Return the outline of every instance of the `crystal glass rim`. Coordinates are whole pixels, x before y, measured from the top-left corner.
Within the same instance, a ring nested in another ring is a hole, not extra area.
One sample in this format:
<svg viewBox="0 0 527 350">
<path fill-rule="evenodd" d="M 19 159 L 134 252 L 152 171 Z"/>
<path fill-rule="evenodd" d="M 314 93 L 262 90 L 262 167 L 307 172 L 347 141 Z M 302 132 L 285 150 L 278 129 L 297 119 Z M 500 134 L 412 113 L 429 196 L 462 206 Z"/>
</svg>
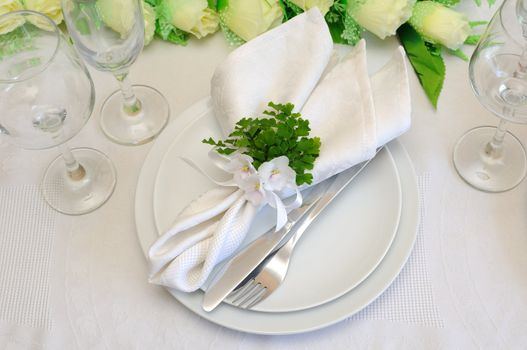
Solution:
<svg viewBox="0 0 527 350">
<path fill-rule="evenodd" d="M 468 70 L 469 72 L 469 82 L 473 92 L 480 101 L 480 95 L 479 90 L 475 84 L 474 69 L 474 62 L 476 55 L 487 35 L 491 25 L 493 22 L 497 22 L 499 19 L 499 24 L 503 30 L 506 36 L 510 38 L 516 45 L 520 45 L 509 32 L 507 27 L 504 22 L 503 13 L 505 5 L 513 2 L 515 3 L 519 0 L 505 0 L 499 7 L 488 22 L 483 34 L 475 49 L 470 57 Z M 483 106 L 492 113 L 495 114 L 494 112 L 490 110 L 486 107 L 485 103 L 482 103 Z"/>
<path fill-rule="evenodd" d="M 41 73 L 46 69 L 57 54 L 60 44 L 61 37 L 60 36 L 60 31 L 54 21 L 50 18 L 42 13 L 30 10 L 19 10 L 6 13 L 0 16 L 0 22 L 6 20 L 6 18 L 13 16 L 37 16 L 43 19 L 49 23 L 52 29 L 53 30 L 49 31 L 54 33 L 56 40 L 55 47 L 52 54 L 48 57 L 46 62 L 40 67 L 42 68 L 28 76 L 21 79 L 5 79 L 0 76 L 0 83 L 7 83 L 11 84 L 25 81 L 34 77 Z"/>
<path fill-rule="evenodd" d="M 517 45 L 523 48 L 524 44 L 525 43 L 519 42 L 518 42 L 512 34 L 511 34 L 509 29 L 504 20 L 503 12 L 505 8 L 505 6 L 512 6 L 514 7 L 514 11 L 516 14 L 516 5 L 519 0 L 505 0 L 500 6 L 497 12 L 502 27 L 507 36 Z M 519 20 L 518 18 L 518 26 L 520 25 Z M 491 21 L 492 23 L 492 18 L 489 22 L 489 25 Z"/>
</svg>

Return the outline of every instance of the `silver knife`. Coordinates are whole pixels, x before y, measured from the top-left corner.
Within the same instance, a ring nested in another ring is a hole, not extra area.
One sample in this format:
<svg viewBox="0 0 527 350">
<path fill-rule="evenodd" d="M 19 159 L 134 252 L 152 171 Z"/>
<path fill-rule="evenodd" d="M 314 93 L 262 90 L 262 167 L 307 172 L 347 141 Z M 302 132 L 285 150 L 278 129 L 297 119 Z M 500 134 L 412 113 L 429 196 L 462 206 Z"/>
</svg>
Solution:
<svg viewBox="0 0 527 350">
<path fill-rule="evenodd" d="M 289 222 L 280 230 L 271 234 L 265 234 L 260 238 L 251 243 L 227 264 L 219 278 L 217 277 L 205 292 L 202 307 L 205 311 L 210 312 L 215 308 L 277 247 L 282 240 L 302 217 L 309 211 L 309 215 L 298 228 L 297 232 L 301 230 L 305 230 L 326 207 L 366 166 L 371 160 L 371 159 L 354 166 L 324 181 L 328 183 L 327 191 L 319 198 L 313 202 L 292 211 L 288 214 Z"/>
</svg>

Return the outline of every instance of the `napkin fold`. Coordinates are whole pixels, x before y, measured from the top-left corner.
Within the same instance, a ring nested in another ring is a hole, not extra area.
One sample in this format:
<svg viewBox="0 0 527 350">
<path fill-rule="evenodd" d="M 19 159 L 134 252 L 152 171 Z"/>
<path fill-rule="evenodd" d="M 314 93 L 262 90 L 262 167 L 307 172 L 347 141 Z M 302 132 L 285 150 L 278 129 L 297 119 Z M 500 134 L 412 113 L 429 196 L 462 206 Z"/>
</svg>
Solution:
<svg viewBox="0 0 527 350">
<path fill-rule="evenodd" d="M 411 110 L 409 89 L 404 51 L 400 47 L 385 66 L 370 79 L 367 72 L 365 40 L 361 41 L 344 56 L 334 49 L 328 27 L 318 9 L 314 8 L 249 42 L 231 53 L 215 72 L 211 84 L 211 96 L 214 113 L 225 135 L 229 134 L 238 120 L 244 117 L 261 115 L 269 101 L 280 103 L 293 103 L 302 116 L 310 121 L 311 135 L 320 137 L 322 143 L 320 154 L 313 169 L 314 183 L 320 182 L 358 163 L 373 157 L 376 149 L 405 132 L 409 128 Z M 242 190 L 235 187 L 221 187 L 206 193 L 183 210 L 172 227 L 153 244 L 149 252 L 151 282 L 187 292 L 195 291 L 203 285 L 216 265 L 234 253 L 243 241 L 259 208 L 247 201 Z"/>
</svg>

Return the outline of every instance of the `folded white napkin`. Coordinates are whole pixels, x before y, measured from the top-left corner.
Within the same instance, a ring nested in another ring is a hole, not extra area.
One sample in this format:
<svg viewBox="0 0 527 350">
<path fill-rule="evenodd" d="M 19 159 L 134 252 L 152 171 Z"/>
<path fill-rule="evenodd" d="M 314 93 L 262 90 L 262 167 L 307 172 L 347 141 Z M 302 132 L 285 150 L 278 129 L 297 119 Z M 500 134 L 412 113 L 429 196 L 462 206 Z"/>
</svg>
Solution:
<svg viewBox="0 0 527 350">
<path fill-rule="evenodd" d="M 226 136 L 231 132 L 239 118 L 260 116 L 270 102 L 295 104 L 295 109 L 310 121 L 311 135 L 320 137 L 322 143 L 320 155 L 313 170 L 314 184 L 374 156 L 376 148 L 397 137 L 410 127 L 410 97 L 404 53 L 400 48 L 386 65 L 370 79 L 367 73 L 365 42 L 361 41 L 343 58 L 334 50 L 329 30 L 320 12 L 315 8 L 256 38 L 231 53 L 223 64 L 219 66 L 213 77 L 211 94 L 214 112 Z M 244 239 L 258 209 L 245 199 L 243 190 L 225 186 L 208 192 L 194 202 L 182 212 L 171 229 L 160 237 L 151 248 L 149 254 L 151 265 L 150 282 L 185 291 L 194 291 L 203 285 L 216 265 L 235 251 Z"/>
</svg>

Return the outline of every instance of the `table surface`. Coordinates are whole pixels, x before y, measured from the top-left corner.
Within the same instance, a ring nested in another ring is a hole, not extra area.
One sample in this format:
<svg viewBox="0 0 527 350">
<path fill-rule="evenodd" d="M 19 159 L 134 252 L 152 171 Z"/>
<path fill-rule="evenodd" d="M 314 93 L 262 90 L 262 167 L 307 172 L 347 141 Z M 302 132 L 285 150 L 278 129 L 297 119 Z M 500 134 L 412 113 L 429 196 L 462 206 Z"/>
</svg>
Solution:
<svg viewBox="0 0 527 350">
<path fill-rule="evenodd" d="M 376 301 L 353 317 L 324 329 L 300 335 L 280 336 L 252 335 L 227 329 L 202 319 L 186 309 L 161 288 L 147 283 L 147 266 L 136 236 L 134 220 L 134 195 L 140 169 L 152 144 L 130 147 L 116 145 L 104 137 L 98 125 L 100 104 L 117 87 L 111 76 L 91 70 L 97 93 L 96 105 L 92 118 L 70 145 L 98 148 L 114 161 L 118 175 L 117 187 L 109 202 L 93 213 L 78 217 L 63 216 L 39 206 L 38 183 L 46 165 L 57 155 L 57 150 L 25 151 L 0 142 L 0 209 L 11 212 L 11 217 L 20 217 L 15 210 L 25 209 L 28 222 L 37 214 L 49 218 L 42 240 L 50 247 L 40 278 L 40 303 L 33 308 L 20 297 L 0 297 L 0 349 L 188 349 L 231 348 L 248 349 L 281 348 L 301 349 L 400 348 L 476 349 L 523 348 L 527 342 L 527 218 L 527 181 L 510 192 L 495 194 L 483 193 L 468 186 L 457 175 L 451 160 L 453 147 L 463 133 L 476 126 L 497 124 L 498 120 L 479 104 L 469 85 L 466 62 L 446 54 L 447 76 L 437 111 L 429 104 L 412 71 L 410 77 L 413 102 L 412 129 L 400 138 L 413 161 L 420 185 L 422 210 L 416 247 L 407 265 L 393 285 Z M 204 40 L 192 40 L 186 48 L 156 40 L 146 48 L 132 69 L 131 78 L 133 82 L 154 86 L 165 94 L 170 103 L 172 120 L 194 103 L 209 95 L 210 81 L 215 68 L 230 51 L 220 33 Z M 369 64 L 373 70 L 381 65 L 397 45 L 395 40 L 381 41 L 368 37 Z M 492 13 L 485 5 L 478 9 L 467 0 L 461 7 L 474 19 L 488 19 Z M 527 128 L 522 125 L 511 125 L 510 129 L 522 142 L 527 143 Z M 8 198 L 21 198 L 21 193 L 30 197 L 10 203 Z M 0 242 L 7 240 L 7 233 L 0 231 Z M 16 264 L 4 257 L 0 264 Z M 20 305 L 5 301 L 22 300 Z"/>
</svg>

